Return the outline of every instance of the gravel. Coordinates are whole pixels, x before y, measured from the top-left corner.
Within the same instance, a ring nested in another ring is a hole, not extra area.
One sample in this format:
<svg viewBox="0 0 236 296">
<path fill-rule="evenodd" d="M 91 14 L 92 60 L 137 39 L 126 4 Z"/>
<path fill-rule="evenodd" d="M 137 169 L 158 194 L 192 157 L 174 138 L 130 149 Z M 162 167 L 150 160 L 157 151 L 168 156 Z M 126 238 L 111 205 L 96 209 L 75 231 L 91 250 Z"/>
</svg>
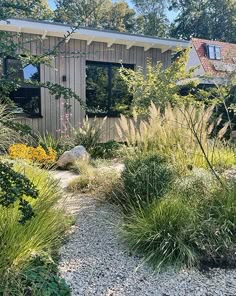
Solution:
<svg viewBox="0 0 236 296">
<path fill-rule="evenodd" d="M 90 196 L 73 196 L 69 195 L 66 202 L 66 210 L 75 216 L 76 222 L 72 229 L 69 240 L 61 249 L 61 259 L 59 269 L 61 274 L 72 289 L 72 295 L 89 296 L 146 296 L 152 295 L 159 296 L 216 296 L 221 295 L 236 296 L 236 271 L 215 269 L 205 273 L 193 270 L 169 271 L 158 274 L 154 274 L 149 267 L 141 263 L 140 258 L 133 256 L 120 240 L 118 230 L 118 226 L 122 220 L 122 216 L 117 206 L 106 203 L 102 203 L 98 201 Z"/>
</svg>

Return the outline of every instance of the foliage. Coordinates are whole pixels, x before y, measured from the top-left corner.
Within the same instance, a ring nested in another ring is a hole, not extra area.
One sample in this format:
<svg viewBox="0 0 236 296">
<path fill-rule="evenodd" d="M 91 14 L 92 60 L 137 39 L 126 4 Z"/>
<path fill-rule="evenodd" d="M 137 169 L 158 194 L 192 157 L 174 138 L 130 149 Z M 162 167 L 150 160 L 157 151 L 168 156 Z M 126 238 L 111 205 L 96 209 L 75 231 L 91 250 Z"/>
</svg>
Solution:
<svg viewBox="0 0 236 296">
<path fill-rule="evenodd" d="M 58 201 L 61 197 L 58 182 L 51 178 L 48 172 L 37 167 L 17 161 L 14 165 L 14 169 L 17 172 L 22 174 L 32 182 L 37 189 L 39 194 L 37 199 L 28 200 L 31 206 L 33 207 L 35 215 L 23 226 L 18 223 L 20 216 L 17 204 L 8 208 L 2 207 L 0 210 L 0 227 L 1 231 L 0 240 L 0 269 L 1 283 L 2 287 L 7 286 L 7 281 L 5 281 L 9 274 L 17 272 L 25 267 L 30 259 L 37 254 L 42 252 L 49 253 L 59 245 L 65 230 L 68 225 L 63 212 L 60 209 L 58 205 Z"/>
<path fill-rule="evenodd" d="M 23 215 L 20 218 L 19 223 L 24 224 L 34 216 L 33 210 L 30 204 L 26 198 L 30 197 L 34 199 L 38 197 L 38 192 L 32 182 L 30 182 L 28 178 L 21 174 L 16 172 L 12 169 L 10 165 L 6 164 L 0 162 L 0 205 L 4 207 L 8 208 L 13 205 L 19 203 L 19 209 Z"/>
<path fill-rule="evenodd" d="M 84 1 L 78 0 L 68 1 L 60 0 L 56 0 L 55 21 L 57 21 L 65 23 L 73 24 L 77 23 L 78 19 L 82 19 L 82 25 L 85 26 L 97 26 L 106 8 L 106 6 L 110 4 L 110 0 L 88 0 Z M 91 9 L 92 7 L 92 11 L 91 13 Z"/>
<path fill-rule="evenodd" d="M 47 151 L 41 146 L 35 147 L 28 146 L 24 144 L 14 144 L 10 146 L 9 150 L 9 154 L 12 159 L 24 159 L 44 165 L 52 164 L 56 161 L 57 155 L 56 151 L 49 147 Z"/>
<path fill-rule="evenodd" d="M 235 43 L 236 39 L 236 25 L 235 21 L 236 9 L 236 4 L 234 0 L 203 0 L 199 1 L 191 0 L 173 0 L 170 9 L 174 9 L 178 11 L 178 14 L 172 26 L 171 35 L 177 37 L 189 39 L 190 37 L 194 37 L 203 38 L 209 40 L 218 40 L 222 41 Z"/>
<path fill-rule="evenodd" d="M 59 156 L 63 152 L 64 147 L 63 146 L 63 142 L 61 137 L 56 138 L 55 136 L 47 132 L 46 133 L 40 134 L 38 134 L 37 139 L 38 144 L 42 147 L 43 147 L 45 151 L 48 151 L 52 149 L 52 150 L 56 151 Z"/>
<path fill-rule="evenodd" d="M 134 33 L 136 28 L 136 18 L 135 11 L 131 8 L 129 6 L 127 2 L 125 1 L 121 1 L 119 2 L 111 3 L 110 7 L 110 9 L 108 5 L 107 9 L 108 9 L 104 15 L 102 21 L 102 27 L 105 29 L 117 31 L 122 32 L 129 32 Z"/>
<path fill-rule="evenodd" d="M 103 143 L 97 143 L 90 151 L 91 157 L 96 158 L 102 158 L 106 159 L 113 158 L 119 156 L 119 152 L 121 148 L 122 150 L 123 145 L 113 140 Z"/>
<path fill-rule="evenodd" d="M 90 193 L 96 195 L 96 197 L 100 199 L 103 198 L 109 198 L 111 195 L 114 188 L 119 182 L 119 173 L 115 171 L 111 168 L 95 168 L 90 165 L 86 162 L 80 161 L 76 163 L 77 171 L 80 175 L 72 180 L 68 186 L 68 190 L 73 192 L 86 193 Z"/>
<path fill-rule="evenodd" d="M 234 258 L 236 226 L 235 213 L 235 182 L 226 181 L 218 172 L 235 164 L 235 152 L 223 139 L 230 123 L 224 124 L 222 128 L 218 128 L 222 121 L 221 117 L 217 118 L 213 116 L 214 105 L 207 108 L 202 105 L 177 106 L 173 108 L 169 105 L 163 111 L 152 104 L 150 108 L 149 120 L 127 119 L 121 115 L 119 134 L 133 150 L 129 155 L 131 163 L 136 163 L 139 154 L 144 155 L 150 152 L 157 157 L 164 156 L 175 168 L 179 174 L 178 178 L 168 181 L 167 186 L 163 185 L 162 178 L 164 174 L 160 174 L 154 184 L 161 183 L 165 190 L 160 198 L 158 192 L 153 192 L 152 198 L 146 199 L 145 185 L 148 178 L 154 176 L 151 164 L 147 162 L 143 175 L 144 179 L 132 178 L 142 172 L 142 167 L 137 161 L 137 166 L 133 167 L 131 178 L 127 178 L 127 186 L 124 182 L 124 195 L 115 195 L 125 211 L 126 215 L 122 230 L 124 240 L 134 252 L 142 254 L 145 260 L 151 263 L 156 270 L 170 265 L 178 267 L 183 266 L 191 267 L 196 266 L 210 267 L 235 266 L 236 262 Z M 139 195 L 136 191 L 139 187 L 143 190 Z M 132 189 L 133 195 L 128 191 Z M 205 170 L 210 168 L 210 172 Z M 206 169 L 198 169 L 202 167 Z"/>
<path fill-rule="evenodd" d="M 23 71 L 26 66 L 31 65 L 37 66 L 40 64 L 52 67 L 54 59 L 61 51 L 65 40 L 73 34 L 77 27 L 73 27 L 70 31 L 66 33 L 64 37 L 50 49 L 45 50 L 41 55 L 33 55 L 30 50 L 31 46 L 40 40 L 43 42 L 42 37 L 28 36 L 26 40 L 21 40 L 22 33 L 6 32 L 0 32 L 0 102 L 8 103 L 10 107 L 14 110 L 14 105 L 10 99 L 10 94 L 25 85 L 25 83 L 30 84 L 33 86 L 42 87 L 48 89 L 50 94 L 54 96 L 56 99 L 63 98 L 67 101 L 72 98 L 79 101 L 82 107 L 85 107 L 84 103 L 77 94 L 70 89 L 59 84 L 48 81 L 44 82 L 39 82 L 32 79 L 25 79 L 18 75 L 18 71 Z M 40 14 L 44 14 L 47 3 L 39 0 L 33 1 L 15 0 L 17 1 L 3 1 L 2 5 L 5 9 L 0 11 L 0 20 L 4 20 L 16 15 L 21 16 L 29 16 L 34 17 L 37 13 L 37 17 L 41 18 Z M 10 56 L 20 61 L 16 74 L 16 69 L 11 69 L 6 73 L 3 72 L 3 61 Z M 77 26 L 83 21 L 78 19 Z M 15 41 L 17 37 L 18 42 Z M 91 13 L 91 6 L 90 11 Z"/>
<path fill-rule="evenodd" d="M 166 8 L 167 4 L 170 1 L 158 0 L 160 1 L 152 0 L 145 0 L 147 1 L 139 0 L 132 0 L 133 3 L 139 16 L 137 20 L 139 24 L 139 31 L 143 34 L 147 35 L 163 37 L 168 35 L 169 24 L 168 21 L 167 16 L 165 13 Z"/>
<path fill-rule="evenodd" d="M 124 1 L 114 3 L 110 0 L 85 0 L 87 1 L 76 0 L 70 1 L 66 0 L 57 0 L 57 8 L 55 11 L 55 20 L 61 22 L 73 24 L 77 23 L 78 19 L 83 19 L 82 25 L 84 26 L 100 28 L 119 31 L 123 32 L 126 31 L 130 32 L 134 31 L 135 25 L 135 11 Z M 88 13 L 91 11 L 91 6 L 93 9 L 92 13 Z"/>
<path fill-rule="evenodd" d="M 100 142 L 102 134 L 102 129 L 105 123 L 106 119 L 106 117 L 101 121 L 100 122 L 98 118 L 94 118 L 94 119 L 90 121 L 88 117 L 86 116 L 85 120 L 83 121 L 82 126 L 77 128 L 73 128 L 72 133 L 73 143 L 76 145 L 81 145 L 85 147 L 88 152 L 92 149 Z"/>
<path fill-rule="evenodd" d="M 74 171 L 76 173 L 83 175 L 92 175 L 94 170 L 94 168 L 90 163 L 88 160 L 83 160 L 79 159 L 81 160 L 77 160 L 73 163 L 75 164 L 69 166 L 70 170 Z"/>
<path fill-rule="evenodd" d="M 200 202 L 201 202 L 201 197 L 206 197 L 213 193 L 213 192 L 217 186 L 217 183 L 213 176 L 210 172 L 205 169 L 199 168 L 193 168 L 187 172 L 187 174 L 176 179 L 172 187 L 173 187 L 173 192 L 178 193 L 176 194 L 189 201 Z"/>
<path fill-rule="evenodd" d="M 221 122 L 221 117 L 217 118 L 213 117 L 214 106 L 207 108 L 203 106 L 196 107 L 191 105 L 187 107 L 181 106 L 173 108 L 170 105 L 165 108 L 164 112 L 161 112 L 161 108 L 157 108 L 151 103 L 149 120 L 128 119 L 121 115 L 120 123 L 117 126 L 119 136 L 125 142 L 127 142 L 128 146 L 135 147 L 140 151 L 147 152 L 151 151 L 165 156 L 176 166 L 182 171 L 189 167 L 209 167 L 205 157 L 209 159 L 213 167 L 220 168 L 225 168 L 230 167 L 235 164 L 236 160 L 234 150 L 226 143 L 222 139 L 228 128 L 229 122 L 216 132 L 217 128 Z M 204 152 L 200 150 L 199 139 Z"/>
<path fill-rule="evenodd" d="M 174 169 L 167 163 L 165 158 L 157 155 L 158 154 L 143 154 L 137 153 L 136 155 L 130 158 L 126 159 L 125 164 L 125 168 L 121 175 L 121 179 L 123 184 L 124 197 L 120 196 L 121 203 L 122 207 L 126 208 L 128 203 L 128 206 L 132 205 L 133 207 L 138 206 L 143 206 L 146 204 L 151 202 L 151 200 L 162 197 L 168 190 L 170 185 L 173 181 L 175 176 Z"/>
<path fill-rule="evenodd" d="M 37 143 L 37 137 L 35 133 L 29 125 L 20 123 L 16 121 L 8 121 L 4 120 L 2 121 L 4 125 L 5 126 L 11 129 L 12 131 L 17 132 L 18 136 L 19 135 L 18 139 L 14 139 L 24 143 L 28 143 L 28 144 L 32 145 Z"/>
<path fill-rule="evenodd" d="M 25 295 L 43 295 L 54 296 L 58 295 L 67 296 L 71 295 L 69 287 L 66 285 L 65 280 L 60 278 L 58 275 L 58 269 L 56 263 L 52 259 L 45 255 L 43 257 L 41 254 L 33 257 L 25 267 L 18 273 L 9 275 L 8 283 L 7 287 L 4 287 L 4 295 L 14 296 Z M 1 283 L 0 285 L 0 294 L 1 292 Z"/>
<path fill-rule="evenodd" d="M 0 3 L 2 14 L 0 14 L 0 18 L 2 18 L 2 16 L 7 17 L 13 17 L 26 18 L 45 19 L 50 19 L 52 16 L 52 12 L 49 7 L 48 2 L 44 0 L 14 0 L 10 2 L 11 1 L 5 0 L 1 0 Z"/>
<path fill-rule="evenodd" d="M 7 110 L 6 106 L 0 104 L 0 151 L 5 151 L 8 149 L 9 145 L 13 143 L 18 137 L 17 133 L 13 130 L 10 126 L 13 120 L 13 117 L 9 113 Z"/>
<path fill-rule="evenodd" d="M 188 59 L 187 52 L 182 52 L 177 60 L 172 63 L 168 68 L 164 69 L 162 63 L 158 62 L 154 67 L 150 61 L 148 61 L 145 74 L 140 66 L 136 71 L 122 67 L 120 71 L 121 76 L 127 85 L 129 91 L 133 96 L 133 100 L 131 106 L 134 114 L 141 115 L 147 115 L 149 111 L 148 109 L 152 101 L 157 106 L 164 107 L 168 104 L 174 104 L 194 102 L 202 92 L 199 89 L 199 94 L 190 92 L 197 86 L 198 82 L 193 79 L 194 68 L 188 71 L 186 69 L 186 63 Z M 188 95 L 184 96 L 180 93 L 183 88 L 190 89 Z"/>
<path fill-rule="evenodd" d="M 236 232 L 236 202 L 235 198 L 236 188 L 235 181 L 227 182 L 226 187 L 219 187 L 213 191 L 213 192 L 206 200 L 206 196 L 202 196 L 202 203 L 199 207 L 202 222 L 197 233 L 198 235 L 196 239 L 200 254 L 200 258 L 202 265 L 213 267 L 236 267 L 235 252 L 235 248 L 236 242 L 235 238 Z"/>
<path fill-rule="evenodd" d="M 192 238 L 194 234 L 194 227 L 198 222 L 198 217 L 192 208 L 180 199 L 172 197 L 160 200 L 156 200 L 148 206 L 144 208 L 137 208 L 128 216 L 126 221 L 124 222 L 122 234 L 125 241 L 133 251 L 143 254 L 145 258 L 145 260 L 153 265 L 156 270 L 170 265 L 178 267 L 185 265 L 189 267 L 193 266 L 196 262 L 197 258 L 197 254 L 194 247 L 194 242 Z"/>
<path fill-rule="evenodd" d="M 179 267 L 185 266 L 190 267 L 194 266 L 199 267 L 235 267 L 236 263 L 234 256 L 235 252 L 235 235 L 236 231 L 235 206 L 235 182 L 225 181 L 225 186 L 223 187 L 217 182 L 209 172 L 196 169 L 174 183 L 172 187 L 162 199 L 156 199 L 148 204 L 144 207 L 135 207 L 131 204 L 132 211 L 127 213 L 125 219 L 122 229 L 123 238 L 133 251 L 140 253 L 144 256 L 144 260 L 149 262 L 157 269 L 163 268 L 169 265 Z"/>
</svg>

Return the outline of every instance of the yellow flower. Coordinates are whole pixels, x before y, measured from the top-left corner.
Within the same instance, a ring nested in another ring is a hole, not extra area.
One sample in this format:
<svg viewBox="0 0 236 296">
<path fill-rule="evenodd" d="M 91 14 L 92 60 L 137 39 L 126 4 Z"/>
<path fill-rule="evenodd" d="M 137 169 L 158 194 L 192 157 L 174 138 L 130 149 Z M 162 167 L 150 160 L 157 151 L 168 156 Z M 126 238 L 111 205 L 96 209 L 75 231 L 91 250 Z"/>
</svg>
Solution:
<svg viewBox="0 0 236 296">
<path fill-rule="evenodd" d="M 10 146 L 9 150 L 9 154 L 12 159 L 18 158 L 23 159 L 30 160 L 30 161 L 39 163 L 44 165 L 47 164 L 51 164 L 55 162 L 57 157 L 57 155 L 56 151 L 51 148 L 48 149 L 48 153 L 42 146 L 34 147 L 28 146 L 24 144 L 14 144 Z"/>
</svg>

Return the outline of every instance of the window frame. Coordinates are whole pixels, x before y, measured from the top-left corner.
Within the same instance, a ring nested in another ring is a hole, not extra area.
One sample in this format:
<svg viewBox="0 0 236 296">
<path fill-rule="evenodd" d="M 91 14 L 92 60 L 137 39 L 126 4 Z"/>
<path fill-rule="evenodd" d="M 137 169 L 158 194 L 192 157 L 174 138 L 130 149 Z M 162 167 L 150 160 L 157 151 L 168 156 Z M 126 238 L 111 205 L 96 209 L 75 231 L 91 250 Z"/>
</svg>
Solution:
<svg viewBox="0 0 236 296">
<path fill-rule="evenodd" d="M 39 111 L 36 115 L 36 113 L 28 113 L 23 111 L 22 113 L 18 113 L 13 111 L 13 114 L 16 116 L 22 116 L 30 118 L 42 118 L 42 109 L 41 102 L 42 102 L 41 98 L 42 92 L 41 94 L 41 89 L 40 85 L 39 87 L 27 85 L 27 83 L 25 83 L 25 85 L 17 89 L 17 91 L 21 89 L 38 89 L 39 91 Z M 9 56 L 9 57 L 4 58 L 3 63 L 3 74 L 7 76 L 8 66 L 8 60 L 18 60 L 17 58 Z M 41 79 L 41 69 L 40 64 L 36 65 L 38 66 L 34 65 L 38 70 L 39 78 L 38 80 L 40 83 Z M 13 101 L 14 103 L 14 99 L 10 99 Z M 32 64 L 27 64 L 30 65 Z"/>
<path fill-rule="evenodd" d="M 135 70 L 135 64 L 119 63 L 118 61 L 117 63 L 113 62 L 106 62 L 100 61 L 86 60 L 85 66 L 86 82 L 85 88 L 86 94 L 86 101 L 87 99 L 87 66 L 90 65 L 96 65 L 101 67 L 108 68 L 108 111 L 100 112 L 94 112 L 86 111 L 86 115 L 88 115 L 88 117 L 106 117 L 104 116 L 111 117 L 117 117 L 122 113 L 120 112 L 111 110 L 112 106 L 112 68 L 114 67 L 118 68 L 125 67 L 125 68 Z"/>
<path fill-rule="evenodd" d="M 221 46 L 212 44 L 207 44 L 207 57 L 212 60 L 222 60 L 222 50 Z M 210 48 L 212 48 L 214 52 L 214 58 L 211 58 L 210 55 Z M 216 49 L 219 50 L 218 55 Z M 219 56 L 220 54 L 220 58 Z"/>
</svg>

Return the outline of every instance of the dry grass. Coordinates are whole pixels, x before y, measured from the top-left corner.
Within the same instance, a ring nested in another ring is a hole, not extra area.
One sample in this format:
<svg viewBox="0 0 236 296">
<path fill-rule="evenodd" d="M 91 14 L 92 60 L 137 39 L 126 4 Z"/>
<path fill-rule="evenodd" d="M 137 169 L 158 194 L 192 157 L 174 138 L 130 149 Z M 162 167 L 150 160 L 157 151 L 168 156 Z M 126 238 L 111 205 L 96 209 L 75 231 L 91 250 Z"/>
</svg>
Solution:
<svg viewBox="0 0 236 296">
<path fill-rule="evenodd" d="M 10 145 L 16 141 L 16 139 L 19 139 L 19 136 L 17 132 L 16 132 L 12 129 L 9 126 L 13 120 L 14 119 L 7 109 L 4 105 L 0 105 L 0 151 L 6 151 Z"/>
<path fill-rule="evenodd" d="M 212 133 L 218 128 L 221 122 L 220 117 L 213 121 L 213 106 L 208 108 L 191 106 L 187 107 L 179 107 L 173 108 L 169 105 L 162 114 L 160 108 L 156 108 L 154 104 L 151 104 L 149 119 L 146 121 L 143 120 L 139 121 L 138 118 L 131 119 L 121 116 L 120 122 L 117 126 L 118 135 L 130 146 L 135 147 L 140 151 L 147 152 L 156 152 L 170 157 L 174 163 L 182 167 L 186 167 L 190 165 L 200 167 L 206 167 L 206 161 L 200 148 L 199 141 L 211 162 L 216 167 L 220 165 L 231 166 L 236 163 L 234 152 L 230 147 L 226 145 L 222 139 L 229 125 L 227 122 L 216 134 L 214 138 L 211 137 Z"/>
<path fill-rule="evenodd" d="M 115 185 L 119 182 L 120 174 L 115 170 L 111 168 L 96 168 L 92 166 L 87 162 L 83 161 L 78 161 L 74 167 L 74 171 L 75 170 L 81 174 L 78 177 L 72 180 L 68 186 L 68 190 L 75 193 L 87 193 L 91 194 L 96 195 L 97 198 L 102 199 L 107 198 L 111 195 Z"/>
</svg>

